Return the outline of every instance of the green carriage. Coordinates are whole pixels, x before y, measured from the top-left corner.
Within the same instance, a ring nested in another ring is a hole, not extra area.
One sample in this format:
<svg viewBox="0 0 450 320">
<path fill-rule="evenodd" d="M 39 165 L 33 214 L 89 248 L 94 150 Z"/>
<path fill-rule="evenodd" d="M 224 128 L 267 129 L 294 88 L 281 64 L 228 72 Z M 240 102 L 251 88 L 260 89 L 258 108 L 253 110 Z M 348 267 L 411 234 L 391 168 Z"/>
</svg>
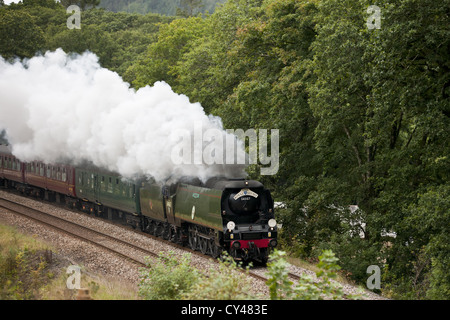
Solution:
<svg viewBox="0 0 450 320">
<path fill-rule="evenodd" d="M 82 200 L 79 205 L 81 210 L 98 215 L 103 215 L 111 219 L 118 217 L 126 219 L 131 224 L 138 227 L 140 223 L 140 205 L 138 192 L 139 187 L 135 181 L 126 179 L 115 173 L 94 167 L 77 167 L 75 173 L 75 185 L 77 196 Z"/>
</svg>

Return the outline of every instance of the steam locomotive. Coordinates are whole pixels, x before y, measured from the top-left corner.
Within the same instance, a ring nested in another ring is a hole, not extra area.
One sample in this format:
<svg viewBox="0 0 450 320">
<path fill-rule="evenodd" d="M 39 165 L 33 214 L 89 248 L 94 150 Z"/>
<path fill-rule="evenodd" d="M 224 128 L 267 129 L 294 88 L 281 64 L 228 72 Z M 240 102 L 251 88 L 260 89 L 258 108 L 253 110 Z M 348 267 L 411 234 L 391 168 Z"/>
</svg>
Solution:
<svg viewBox="0 0 450 320">
<path fill-rule="evenodd" d="M 86 212 L 112 220 L 120 220 L 133 227 L 148 233 L 189 247 L 217 259 L 224 250 L 237 260 L 266 262 L 271 249 L 277 246 L 277 225 L 274 215 L 274 204 L 270 193 L 259 181 L 240 179 L 213 178 L 204 183 L 194 178 L 183 178 L 174 183 L 158 183 L 150 179 L 127 180 L 115 173 L 91 165 L 73 166 L 65 164 L 49 164 L 38 161 L 23 163 L 13 156 L 8 146 L 0 145 L 0 186 L 17 189 L 23 193 L 51 201 L 55 201 Z"/>
</svg>

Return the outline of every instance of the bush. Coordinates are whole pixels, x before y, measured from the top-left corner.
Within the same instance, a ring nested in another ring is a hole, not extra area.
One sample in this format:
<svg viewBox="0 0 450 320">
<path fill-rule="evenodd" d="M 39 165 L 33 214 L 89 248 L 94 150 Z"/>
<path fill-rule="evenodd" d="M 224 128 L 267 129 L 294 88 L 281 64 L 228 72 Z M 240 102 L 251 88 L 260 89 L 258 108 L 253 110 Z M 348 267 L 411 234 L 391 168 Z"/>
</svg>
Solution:
<svg viewBox="0 0 450 320">
<path fill-rule="evenodd" d="M 183 255 L 179 262 L 175 255 L 174 251 L 170 251 L 166 254 L 161 252 L 156 262 L 152 264 L 148 259 L 147 262 L 147 268 L 141 268 L 141 280 L 139 286 L 139 296 L 148 300 L 176 300 L 180 299 L 184 293 L 190 291 L 192 286 L 198 281 L 200 276 L 198 271 L 194 269 L 190 266 L 191 255 L 187 253 Z"/>
<path fill-rule="evenodd" d="M 179 263 L 172 250 L 168 253 L 161 253 L 155 263 L 148 263 L 148 267 L 141 270 L 141 281 L 139 287 L 139 294 L 141 298 L 154 300 L 171 299 L 198 300 L 236 300 L 265 298 L 252 295 L 252 288 L 250 280 L 243 275 L 241 266 L 234 261 L 232 257 L 225 254 L 217 269 L 210 270 L 207 275 L 190 266 L 191 254 L 184 254 Z M 270 299 L 275 300 L 289 299 L 298 300 L 345 299 L 360 297 L 356 296 L 345 295 L 340 284 L 334 280 L 337 276 L 337 272 L 340 268 L 337 264 L 338 259 L 331 250 L 324 250 L 319 259 L 318 270 L 316 273 L 317 279 L 303 275 L 295 286 L 288 276 L 288 264 L 284 258 L 286 252 L 275 250 L 270 256 L 268 267 L 268 274 L 269 278 L 267 282 L 270 294 Z"/>
<path fill-rule="evenodd" d="M 48 278 L 47 270 L 46 251 L 31 250 L 26 247 L 22 249 L 11 248 L 6 255 L 0 254 L 0 300 L 22 300 L 37 299 L 40 297 L 38 292 L 40 287 L 43 286 Z"/>
<path fill-rule="evenodd" d="M 139 287 L 139 296 L 144 299 L 153 300 L 173 300 L 177 299 L 194 300 L 236 300 L 253 298 L 250 294 L 251 286 L 249 281 L 244 278 L 241 272 L 241 268 L 229 255 L 224 255 L 217 270 L 209 270 L 209 274 L 204 274 L 190 265 L 191 259 L 191 254 L 184 254 L 179 262 L 175 256 L 174 252 L 170 251 L 167 253 L 160 253 L 156 263 L 149 262 L 147 268 L 141 268 L 141 279 Z"/>
<path fill-rule="evenodd" d="M 251 295 L 251 284 L 247 277 L 243 277 L 241 266 L 236 263 L 232 257 L 225 255 L 219 265 L 218 270 L 212 270 L 208 277 L 203 277 L 193 286 L 191 291 L 184 294 L 182 299 L 189 300 L 236 300 L 255 299 Z"/>
</svg>

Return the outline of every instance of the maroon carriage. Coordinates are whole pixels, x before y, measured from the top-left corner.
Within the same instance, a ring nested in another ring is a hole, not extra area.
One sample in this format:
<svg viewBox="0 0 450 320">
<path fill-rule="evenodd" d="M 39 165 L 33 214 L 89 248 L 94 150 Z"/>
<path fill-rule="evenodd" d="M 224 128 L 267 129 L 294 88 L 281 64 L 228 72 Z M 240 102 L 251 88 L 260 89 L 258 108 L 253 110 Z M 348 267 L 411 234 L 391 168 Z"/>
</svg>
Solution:
<svg viewBox="0 0 450 320">
<path fill-rule="evenodd" d="M 25 173 L 25 182 L 29 187 L 28 192 L 33 195 L 44 197 L 48 200 L 55 200 L 59 202 L 62 196 L 76 197 L 75 188 L 75 168 L 69 165 L 57 164 L 47 164 L 38 161 L 34 161 L 26 164 Z"/>
<path fill-rule="evenodd" d="M 24 190 L 24 168 L 23 163 L 19 161 L 16 157 L 12 155 L 10 147 L 5 145 L 0 145 L 0 179 L 3 186 L 6 186 L 19 189 L 20 190 Z"/>
</svg>

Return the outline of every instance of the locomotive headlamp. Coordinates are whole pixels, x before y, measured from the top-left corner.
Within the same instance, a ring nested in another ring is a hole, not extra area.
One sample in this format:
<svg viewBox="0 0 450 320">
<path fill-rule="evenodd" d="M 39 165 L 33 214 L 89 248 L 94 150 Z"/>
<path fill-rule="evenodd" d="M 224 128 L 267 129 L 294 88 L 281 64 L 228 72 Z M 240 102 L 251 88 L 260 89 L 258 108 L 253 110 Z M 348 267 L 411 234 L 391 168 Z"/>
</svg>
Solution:
<svg viewBox="0 0 450 320">
<path fill-rule="evenodd" d="M 231 231 L 235 228 L 235 223 L 233 221 L 229 221 L 227 224 L 227 228 L 230 232 Z"/>
<path fill-rule="evenodd" d="M 277 224 L 275 219 L 270 219 L 268 222 L 269 227 L 274 228 Z"/>
</svg>

